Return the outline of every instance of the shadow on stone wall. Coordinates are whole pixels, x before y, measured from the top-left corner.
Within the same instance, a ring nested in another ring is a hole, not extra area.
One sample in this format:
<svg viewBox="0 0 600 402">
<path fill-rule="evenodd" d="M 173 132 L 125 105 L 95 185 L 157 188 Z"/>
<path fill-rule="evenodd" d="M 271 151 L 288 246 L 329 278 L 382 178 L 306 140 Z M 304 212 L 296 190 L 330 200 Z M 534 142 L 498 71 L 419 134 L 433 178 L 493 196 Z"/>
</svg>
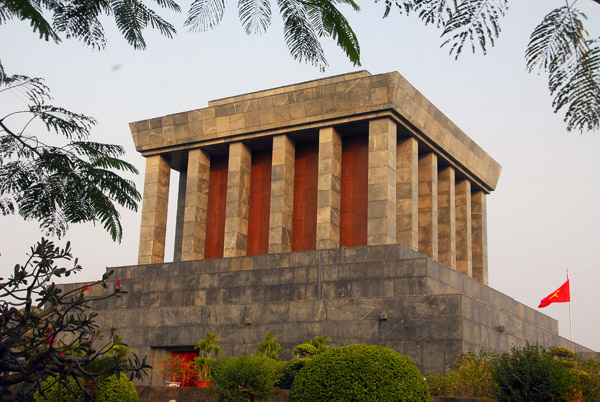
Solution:
<svg viewBox="0 0 600 402">
<path fill-rule="evenodd" d="M 140 402 L 217 402 L 216 398 L 210 389 L 186 387 L 176 388 L 178 387 L 150 386 L 136 386 L 140 398 Z M 493 400 L 481 399 L 459 398 L 434 397 L 432 402 L 490 402 Z M 289 391 L 278 390 L 274 392 L 271 402 L 287 402 Z"/>
</svg>

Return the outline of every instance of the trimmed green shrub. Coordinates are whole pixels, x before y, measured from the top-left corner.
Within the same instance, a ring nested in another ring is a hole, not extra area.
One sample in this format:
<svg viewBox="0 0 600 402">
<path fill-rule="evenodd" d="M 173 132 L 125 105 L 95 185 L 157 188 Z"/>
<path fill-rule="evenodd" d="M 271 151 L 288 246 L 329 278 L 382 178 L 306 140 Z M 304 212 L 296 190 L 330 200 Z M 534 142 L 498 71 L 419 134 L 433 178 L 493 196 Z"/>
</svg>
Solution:
<svg viewBox="0 0 600 402">
<path fill-rule="evenodd" d="M 313 345 L 310 343 L 303 343 L 296 346 L 293 351 L 293 354 L 297 356 L 304 357 L 309 357 L 315 355 L 319 353 L 318 349 Z"/>
<path fill-rule="evenodd" d="M 97 397 L 97 402 L 138 402 L 139 400 L 138 392 L 133 383 L 126 375 L 123 374 L 118 378 L 114 375 L 102 381 L 98 384 Z"/>
<path fill-rule="evenodd" d="M 510 354 L 503 354 L 494 360 L 492 373 L 494 379 L 498 386 L 498 394 L 497 398 L 499 401 L 528 402 L 567 401 L 578 386 L 578 378 L 569 368 L 566 364 L 538 345 L 527 344 L 524 348 L 513 347 Z"/>
<path fill-rule="evenodd" d="M 255 355 L 248 355 L 250 356 L 226 357 L 222 358 L 216 361 L 212 367 L 212 374 L 213 388 L 218 396 L 218 401 L 239 402 L 255 402 L 268 401 L 280 376 L 281 366 L 278 362 L 268 357 Z"/>
<path fill-rule="evenodd" d="M 300 358 L 288 362 L 283 368 L 282 375 L 276 385 L 277 388 L 286 390 L 290 390 L 296 378 L 300 371 L 310 359 L 308 358 Z"/>
<path fill-rule="evenodd" d="M 386 347 L 371 345 L 349 345 L 328 350 L 312 358 L 299 373 L 293 384 L 289 397 L 289 402 L 310 402 L 329 401 L 349 402 L 356 401 L 365 402 L 369 401 L 386 402 L 390 401 L 415 402 L 425 402 L 431 400 L 427 386 L 420 372 L 410 359 Z"/>
<path fill-rule="evenodd" d="M 137 391 L 131 380 L 128 379 L 126 375 L 121 374 L 118 379 L 115 374 L 99 382 L 96 394 L 96 402 L 112 402 L 116 401 L 123 402 L 138 402 L 139 399 Z M 43 381 L 42 385 L 46 390 L 45 392 L 47 399 L 42 396 L 37 390 L 33 397 L 38 402 L 83 402 L 86 398 L 82 390 L 75 395 L 68 389 L 64 383 L 59 383 L 56 377 L 50 377 Z M 68 381 L 71 388 L 77 392 L 80 389 L 73 378 L 69 377 Z M 84 381 L 79 381 L 83 385 Z"/>
</svg>

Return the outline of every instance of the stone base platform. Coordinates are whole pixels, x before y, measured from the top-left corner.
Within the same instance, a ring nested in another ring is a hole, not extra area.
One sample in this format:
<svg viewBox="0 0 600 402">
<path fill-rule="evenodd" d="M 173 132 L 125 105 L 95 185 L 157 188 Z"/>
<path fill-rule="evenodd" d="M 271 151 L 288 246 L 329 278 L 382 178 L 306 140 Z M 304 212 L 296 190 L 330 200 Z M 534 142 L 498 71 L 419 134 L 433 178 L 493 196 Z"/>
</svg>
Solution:
<svg viewBox="0 0 600 402">
<path fill-rule="evenodd" d="M 120 280 L 122 288 L 130 293 L 118 297 L 95 302 L 93 306 L 100 328 L 107 333 L 112 327 L 139 354 L 149 356 L 150 364 L 157 368 L 168 351 L 193 351 L 193 346 L 208 332 L 219 334 L 224 356 L 256 352 L 256 344 L 272 331 L 283 346 L 280 357 L 290 360 L 294 346 L 326 333 L 333 339 L 332 346 L 362 343 L 386 345 L 410 357 L 422 372 L 445 372 L 463 350 L 484 348 L 497 352 L 506 352 L 514 345 L 537 342 L 546 347 L 562 346 L 583 354 L 595 352 L 558 336 L 558 321 L 522 304 L 503 294 L 402 245 L 359 247 L 158 264 L 117 267 L 110 281 Z M 159 370 L 155 369 L 144 385 L 164 385 Z M 99 295 L 102 289 L 90 289 L 90 296 Z"/>
</svg>

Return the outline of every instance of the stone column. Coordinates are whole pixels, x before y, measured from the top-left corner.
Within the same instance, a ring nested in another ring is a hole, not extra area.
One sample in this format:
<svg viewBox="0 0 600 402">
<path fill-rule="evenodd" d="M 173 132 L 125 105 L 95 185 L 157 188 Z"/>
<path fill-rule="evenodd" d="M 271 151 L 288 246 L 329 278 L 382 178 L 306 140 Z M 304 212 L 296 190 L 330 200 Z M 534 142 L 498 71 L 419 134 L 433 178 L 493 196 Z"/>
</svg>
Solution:
<svg viewBox="0 0 600 402">
<path fill-rule="evenodd" d="M 397 194 L 397 201 L 396 234 L 397 242 L 417 250 L 418 246 L 418 142 L 416 138 L 411 137 L 400 141 L 397 147 L 397 168 L 396 172 L 397 178 L 396 190 Z"/>
<path fill-rule="evenodd" d="M 488 286 L 488 272 L 487 249 L 487 218 L 486 195 L 483 191 L 478 191 L 472 194 L 471 206 L 472 220 L 472 244 L 473 266 L 473 279 L 474 279 Z"/>
<path fill-rule="evenodd" d="M 292 245 L 292 229 L 293 207 L 294 179 L 295 153 L 295 146 L 292 140 L 286 135 L 273 136 L 273 146 L 270 211 L 269 244 L 268 253 L 277 253 L 290 252 Z"/>
<path fill-rule="evenodd" d="M 425 255 L 437 260 L 438 256 L 438 192 L 437 169 L 437 156 L 432 153 L 428 153 L 419 159 L 418 177 L 419 183 L 418 187 L 419 191 L 419 199 L 418 203 L 419 215 L 419 232 L 418 251 Z"/>
<path fill-rule="evenodd" d="M 319 249 L 338 248 L 340 245 L 340 211 L 341 189 L 341 164 L 342 146 L 340 137 L 333 127 L 320 128 L 319 137 L 318 174 L 317 213 L 316 248 Z"/>
<path fill-rule="evenodd" d="M 246 145 L 241 142 L 230 143 L 229 154 L 227 192 L 225 227 L 224 250 L 224 257 L 245 256 L 247 247 L 248 217 L 251 164 L 251 151 Z"/>
<path fill-rule="evenodd" d="M 368 175 L 368 211 L 367 234 L 367 245 L 396 244 L 396 152 L 397 134 L 396 125 L 392 120 L 385 118 L 369 121 Z"/>
<path fill-rule="evenodd" d="M 182 255 L 183 227 L 185 210 L 186 194 L 187 170 L 181 171 L 179 176 L 178 191 L 177 205 L 176 222 L 175 235 L 173 259 L 174 262 L 178 262 L 181 261 Z"/>
<path fill-rule="evenodd" d="M 188 156 L 187 178 L 185 200 L 185 211 L 183 221 L 182 253 L 181 260 L 184 261 L 204 259 L 207 213 L 210 170 L 210 156 L 201 149 L 194 149 L 189 151 Z"/>
<path fill-rule="evenodd" d="M 138 259 L 138 264 L 163 263 L 164 257 L 168 204 L 170 173 L 170 168 L 165 158 L 160 155 L 146 157 L 146 165 L 142 209 L 142 218 L 140 234 L 140 239 Z"/>
<path fill-rule="evenodd" d="M 443 264 L 454 269 L 456 268 L 456 240 L 455 217 L 455 171 L 453 167 L 446 167 L 439 171 L 438 178 L 438 261 Z"/>
<path fill-rule="evenodd" d="M 457 183 L 455 189 L 456 203 L 456 270 L 472 278 L 473 275 L 472 247 L 471 204 L 471 184 L 469 180 L 462 180 Z"/>
</svg>

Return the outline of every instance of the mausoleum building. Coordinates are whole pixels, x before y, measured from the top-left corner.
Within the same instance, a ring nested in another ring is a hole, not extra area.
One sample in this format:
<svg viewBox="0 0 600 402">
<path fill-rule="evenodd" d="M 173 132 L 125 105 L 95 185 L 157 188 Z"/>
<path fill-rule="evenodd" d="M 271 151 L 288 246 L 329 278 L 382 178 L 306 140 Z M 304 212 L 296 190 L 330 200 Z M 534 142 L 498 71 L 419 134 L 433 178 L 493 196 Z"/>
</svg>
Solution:
<svg viewBox="0 0 600 402">
<path fill-rule="evenodd" d="M 114 277 L 129 293 L 119 299 L 101 300 L 94 305 L 101 327 L 115 329 L 138 353 L 148 355 L 155 366 L 166 353 L 191 350 L 207 331 L 219 334 L 226 354 L 252 353 L 267 333 L 273 332 L 283 347 L 282 356 L 290 359 L 293 347 L 318 335 L 328 334 L 335 344 L 366 343 L 387 345 L 410 356 L 421 370 L 445 371 L 462 350 L 485 348 L 501 352 L 529 341 L 548 346 L 564 346 L 582 352 L 590 351 L 558 336 L 558 322 L 488 287 L 486 197 L 495 189 L 502 167 L 398 73 L 377 74 L 362 71 L 211 101 L 206 108 L 130 123 L 136 148 L 146 159 L 138 265 L 116 268 Z M 177 203 L 173 263 L 164 263 L 168 203 Z M 178 199 L 169 199 L 169 185 L 178 184 Z M 179 172 L 179 183 L 169 183 L 171 169 Z M 162 381 L 156 370 L 147 382 L 156 385 Z"/>
</svg>

